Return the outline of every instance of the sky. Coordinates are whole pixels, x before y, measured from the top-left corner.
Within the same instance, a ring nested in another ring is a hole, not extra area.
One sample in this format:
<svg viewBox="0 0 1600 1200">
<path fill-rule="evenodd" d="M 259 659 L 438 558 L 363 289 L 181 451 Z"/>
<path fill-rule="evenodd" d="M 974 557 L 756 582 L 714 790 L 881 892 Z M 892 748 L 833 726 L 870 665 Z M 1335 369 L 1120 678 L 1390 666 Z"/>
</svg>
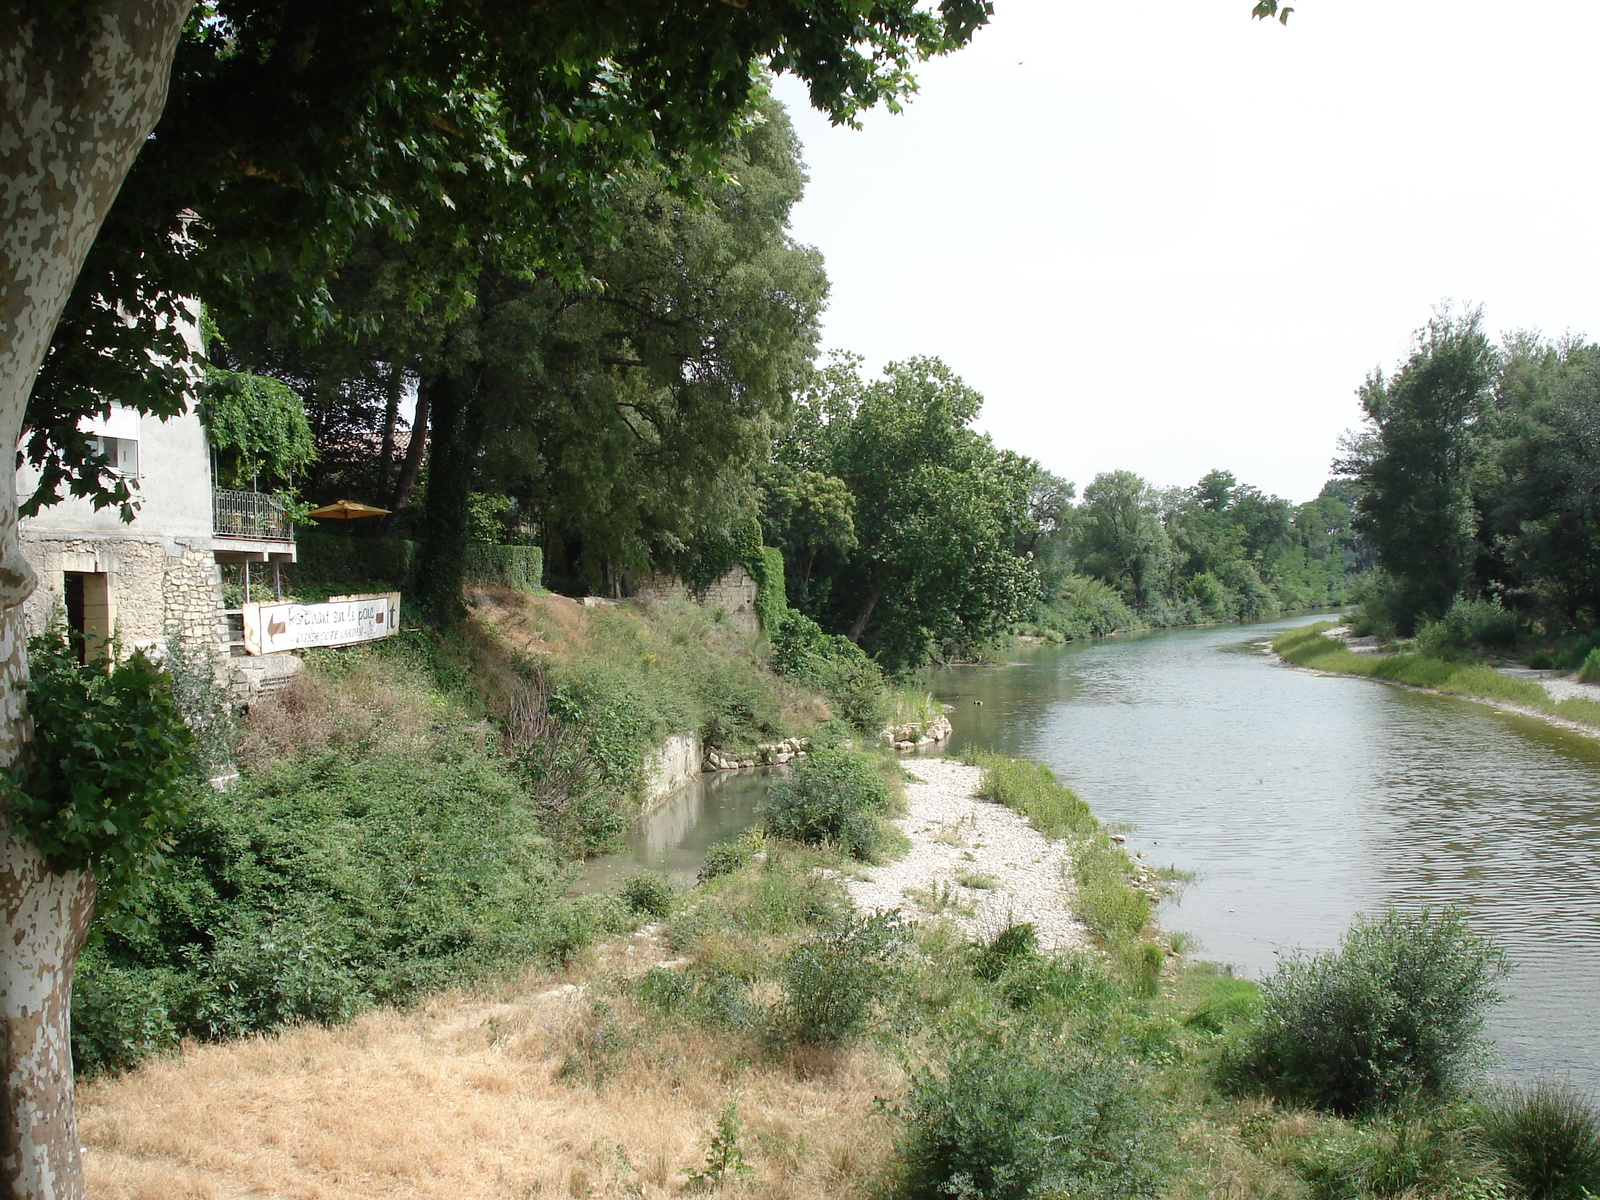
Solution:
<svg viewBox="0 0 1600 1200">
<path fill-rule="evenodd" d="M 1213 467 L 1296 502 L 1312 499 L 1327 478 L 1339 435 L 1361 421 L 1354 392 L 1371 370 L 1403 361 L 1414 332 L 1440 303 L 1482 305 L 1489 330 L 1600 335 L 1600 169 L 1593 136 L 1600 109 L 1600 6 L 1589 0 L 1549 0 L 1537 6 L 1478 0 L 1300 0 L 1287 25 L 1250 20 L 1250 0 L 997 0 L 995 17 L 968 48 L 919 68 L 920 91 L 899 115 L 874 111 L 859 131 L 829 126 L 792 78 L 777 81 L 803 144 L 811 182 L 791 221 L 795 238 L 822 250 L 832 285 L 822 346 L 863 354 L 870 372 L 914 354 L 939 356 L 987 399 L 979 426 L 1082 488 L 1099 472 L 1131 468 L 1161 486 L 1192 484 Z"/>
</svg>

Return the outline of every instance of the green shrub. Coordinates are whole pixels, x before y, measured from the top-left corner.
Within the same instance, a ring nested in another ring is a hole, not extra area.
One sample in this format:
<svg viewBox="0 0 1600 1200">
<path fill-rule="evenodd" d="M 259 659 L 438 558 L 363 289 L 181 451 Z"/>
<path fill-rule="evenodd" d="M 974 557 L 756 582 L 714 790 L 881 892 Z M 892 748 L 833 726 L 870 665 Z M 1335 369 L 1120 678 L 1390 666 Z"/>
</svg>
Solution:
<svg viewBox="0 0 1600 1200">
<path fill-rule="evenodd" d="M 698 874 L 698 879 L 700 883 L 744 869 L 751 863 L 764 844 L 764 837 L 759 830 L 750 830 L 740 836 L 715 843 L 708 847 Z"/>
<path fill-rule="evenodd" d="M 330 594 L 354 593 L 371 584 L 382 585 L 383 590 L 404 586 L 415 559 L 417 543 L 403 539 L 353 536 L 325 530 L 302 530 L 296 534 L 296 563 L 290 570 L 297 591 L 321 591 Z"/>
<path fill-rule="evenodd" d="M 987 942 L 978 942 L 970 951 L 971 970 L 979 978 L 992 983 L 1015 964 L 1030 962 L 1039 957 L 1036 927 L 1031 921 L 1008 925 Z"/>
<path fill-rule="evenodd" d="M 941 1070 L 915 1073 L 903 1112 L 905 1127 L 898 1146 L 901 1161 L 899 1194 L 907 1200 L 1030 1200 L 1069 1195 L 1076 1200 L 1130 1200 L 1157 1195 L 1163 1172 L 1151 1102 L 1126 1068 L 1108 1061 L 1083 1056 L 1063 1045 L 1020 1041 L 1007 1044 L 978 1043 L 958 1051 Z"/>
<path fill-rule="evenodd" d="M 152 1055 L 176 1050 L 180 1038 L 168 1007 L 172 981 L 163 973 L 96 964 L 91 960 L 81 963 L 74 985 L 72 1043 L 74 1066 L 78 1072 L 91 1077 L 126 1070 Z"/>
<path fill-rule="evenodd" d="M 463 558 L 463 582 L 469 584 L 491 584 L 524 591 L 538 591 L 542 586 L 543 561 L 541 548 L 537 546 L 492 544 L 472 542 L 465 547 Z"/>
<path fill-rule="evenodd" d="M 1489 1053 L 1483 1029 L 1485 1010 L 1503 998 L 1495 985 L 1509 970 L 1503 953 L 1490 942 L 1471 933 L 1460 910 L 1450 909 L 1409 914 L 1390 909 L 1379 918 L 1359 918 L 1334 953 L 1290 955 L 1262 986 L 1262 1007 L 1256 1026 L 1226 1063 L 1225 1074 L 1236 1083 L 1257 1085 L 1286 1100 L 1324 1107 L 1343 1114 L 1392 1109 L 1412 1095 L 1440 1097 L 1460 1089 Z"/>
<path fill-rule="evenodd" d="M 841 635 L 828 635 L 810 618 L 792 609 L 786 609 L 772 632 L 772 669 L 815 687 L 826 696 L 835 714 L 861 733 L 876 737 L 889 718 L 881 669 L 860 648 Z"/>
<path fill-rule="evenodd" d="M 1542 1081 L 1529 1087 L 1515 1088 L 1498 1095 L 1486 1107 L 1481 1117 L 1484 1144 L 1491 1150 L 1509 1179 L 1531 1200 L 1580 1200 L 1600 1193 L 1600 1115 L 1591 1099 L 1562 1084 Z"/>
<path fill-rule="evenodd" d="M 1528 656 L 1527 663 L 1528 667 L 1535 670 L 1550 670 L 1556 667 L 1557 661 L 1554 655 L 1548 651 L 1541 650 L 1534 652 Z M 1596 678 L 1600 680 L 1600 657 L 1596 657 L 1595 672 Z"/>
<path fill-rule="evenodd" d="M 771 835 L 813 844 L 831 844 L 859 859 L 870 859 L 883 841 L 878 824 L 892 803 L 888 787 L 879 771 L 867 759 L 848 751 L 824 748 L 816 750 L 793 769 L 789 777 L 772 788 L 762 808 L 765 831 Z"/>
<path fill-rule="evenodd" d="M 1600 646 L 1589 650 L 1578 672 L 1579 681 L 1589 683 L 1600 683 Z"/>
<path fill-rule="evenodd" d="M 1505 650 L 1515 643 L 1517 632 L 1516 616 L 1506 610 L 1497 600 L 1457 599 L 1440 619 L 1423 624 L 1417 632 L 1418 647 L 1423 654 L 1433 657 L 1449 659 L 1491 650 Z"/>
<path fill-rule="evenodd" d="M 1506 1195 L 1493 1164 L 1475 1150 L 1467 1133 L 1451 1124 L 1447 1112 L 1428 1112 L 1369 1122 L 1338 1136 L 1313 1143 L 1298 1165 L 1314 1200 L 1374 1200 L 1391 1197 L 1427 1197 L 1439 1200 L 1502 1200 Z"/>
<path fill-rule="evenodd" d="M 663 918 L 670 914 L 674 899 L 673 888 L 666 875 L 658 872 L 646 872 L 629 876 L 622 881 L 621 898 L 631 913 L 654 918 Z"/>
<path fill-rule="evenodd" d="M 812 1045 L 837 1046 L 851 1039 L 863 1030 L 872 1006 L 895 967 L 895 960 L 910 943 L 910 933 L 898 911 L 846 918 L 837 927 L 794 948 L 784 959 L 780 974 L 783 996 L 774 1031 L 779 1041 Z"/>
</svg>

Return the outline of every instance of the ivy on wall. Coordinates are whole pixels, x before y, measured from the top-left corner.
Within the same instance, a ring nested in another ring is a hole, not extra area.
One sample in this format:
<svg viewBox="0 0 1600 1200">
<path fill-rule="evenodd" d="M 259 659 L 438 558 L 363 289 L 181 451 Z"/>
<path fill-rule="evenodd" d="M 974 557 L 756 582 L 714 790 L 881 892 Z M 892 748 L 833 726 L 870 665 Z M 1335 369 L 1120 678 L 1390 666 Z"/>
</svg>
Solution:
<svg viewBox="0 0 1600 1200">
<path fill-rule="evenodd" d="M 283 382 L 267 377 L 208 366 L 197 409 L 219 459 L 219 485 L 247 489 L 260 477 L 286 485 L 316 459 L 313 434 L 300 396 Z"/>
</svg>

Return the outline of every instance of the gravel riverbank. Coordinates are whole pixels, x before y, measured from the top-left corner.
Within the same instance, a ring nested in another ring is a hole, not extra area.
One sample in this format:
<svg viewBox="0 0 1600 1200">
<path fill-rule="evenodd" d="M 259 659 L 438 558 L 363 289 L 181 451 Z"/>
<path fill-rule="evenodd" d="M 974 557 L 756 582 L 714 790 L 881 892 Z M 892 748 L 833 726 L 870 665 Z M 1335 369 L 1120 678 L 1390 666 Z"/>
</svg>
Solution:
<svg viewBox="0 0 1600 1200">
<path fill-rule="evenodd" d="M 975 797 L 982 771 L 953 759 L 911 759 L 904 764 L 917 781 L 907 784 L 908 811 L 896 822 L 911 839 L 911 849 L 898 861 L 867 869 L 867 879 L 844 881 L 859 909 L 870 912 L 899 908 L 913 916 L 934 913 L 957 922 L 974 936 L 990 936 L 1012 922 L 1033 922 L 1042 949 L 1082 949 L 1089 945 L 1088 929 L 1071 912 L 1073 889 L 1068 875 L 1069 843 L 1049 841 L 1015 811 Z"/>
</svg>

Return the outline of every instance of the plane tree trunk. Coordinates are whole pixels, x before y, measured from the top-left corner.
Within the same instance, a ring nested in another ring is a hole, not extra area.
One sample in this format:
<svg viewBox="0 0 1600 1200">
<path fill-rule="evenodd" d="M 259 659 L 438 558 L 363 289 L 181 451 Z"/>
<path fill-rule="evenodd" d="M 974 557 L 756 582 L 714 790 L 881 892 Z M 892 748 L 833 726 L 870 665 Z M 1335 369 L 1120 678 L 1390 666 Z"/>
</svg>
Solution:
<svg viewBox="0 0 1600 1200">
<path fill-rule="evenodd" d="M 29 393 L 81 266 L 135 158 L 154 128 L 165 102 L 174 53 L 193 0 L 110 0 L 61 6 L 0 0 L 0 448 L 17 446 Z M 83 1188 L 74 1110 L 69 1029 L 72 972 L 93 912 L 94 882 L 86 871 L 56 871 L 0 810 L 0 910 L 6 922 L 0 942 L 0 1200 L 78 1200 Z M 15 762 L 24 752 L 28 733 L 21 688 L 28 675 L 22 605 L 36 582 L 19 549 L 14 453 L 0 453 L 0 767 Z"/>
</svg>

